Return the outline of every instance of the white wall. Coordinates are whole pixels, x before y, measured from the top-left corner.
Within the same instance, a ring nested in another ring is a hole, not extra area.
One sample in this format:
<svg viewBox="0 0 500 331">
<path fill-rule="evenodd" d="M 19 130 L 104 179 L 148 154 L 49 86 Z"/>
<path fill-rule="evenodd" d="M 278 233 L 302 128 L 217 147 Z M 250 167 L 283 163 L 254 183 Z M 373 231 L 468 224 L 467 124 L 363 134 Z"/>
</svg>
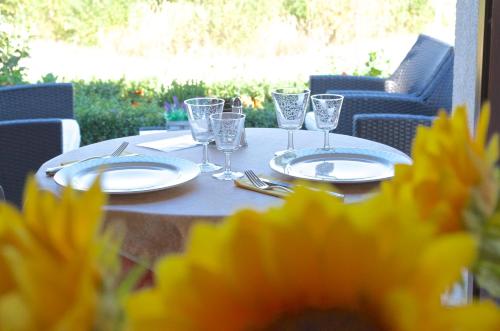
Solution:
<svg viewBox="0 0 500 331">
<path fill-rule="evenodd" d="M 482 43 L 484 12 L 484 0 L 457 0 L 456 15 L 455 40 L 454 78 L 453 89 L 453 107 L 459 105 L 466 104 L 468 109 L 469 117 L 469 126 L 473 128 L 474 120 L 479 109 L 480 95 L 480 80 L 482 56 Z"/>
</svg>

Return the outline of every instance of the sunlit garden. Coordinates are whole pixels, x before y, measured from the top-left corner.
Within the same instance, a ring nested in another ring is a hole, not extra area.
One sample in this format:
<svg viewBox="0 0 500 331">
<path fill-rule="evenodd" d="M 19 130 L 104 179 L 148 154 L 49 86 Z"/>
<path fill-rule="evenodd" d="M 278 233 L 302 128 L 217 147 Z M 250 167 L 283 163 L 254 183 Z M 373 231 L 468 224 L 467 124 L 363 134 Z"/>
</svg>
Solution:
<svg viewBox="0 0 500 331">
<path fill-rule="evenodd" d="M 473 93 L 474 106 L 460 104 L 469 92 L 487 95 L 475 86 L 467 91 L 463 71 L 470 73 L 472 63 L 488 67 L 487 57 L 471 58 L 469 35 L 487 35 L 473 23 L 491 20 L 492 1 L 431 0 L 0 0 L 0 331 L 158 331 L 162 330 L 421 331 L 500 331 L 500 203 L 499 134 L 492 124 L 499 109 Z M 478 48 L 488 49 L 486 41 L 475 39 Z M 481 9 L 475 14 L 468 5 Z"/>
<path fill-rule="evenodd" d="M 454 17 L 446 4 L 454 1 L 372 1 L 365 3 L 338 1 L 218 1 L 106 1 L 52 2 L 48 7 L 44 1 L 32 0 L 15 1 L 8 0 L 1 3 L 1 50 L 0 85 L 7 85 L 31 82 L 75 82 L 75 116 L 81 126 L 82 143 L 86 144 L 137 133 L 141 127 L 165 127 L 165 118 L 179 119 L 164 113 L 176 98 L 181 105 L 186 98 L 215 95 L 229 100 L 237 95 L 242 97 L 249 127 L 277 127 L 269 91 L 277 85 L 307 86 L 309 75 L 316 73 L 365 75 L 377 77 L 388 76 L 406 52 L 405 45 L 409 48 L 417 33 L 427 29 L 440 34 L 443 38 L 452 40 Z M 373 10 L 380 13 L 372 17 Z"/>
</svg>

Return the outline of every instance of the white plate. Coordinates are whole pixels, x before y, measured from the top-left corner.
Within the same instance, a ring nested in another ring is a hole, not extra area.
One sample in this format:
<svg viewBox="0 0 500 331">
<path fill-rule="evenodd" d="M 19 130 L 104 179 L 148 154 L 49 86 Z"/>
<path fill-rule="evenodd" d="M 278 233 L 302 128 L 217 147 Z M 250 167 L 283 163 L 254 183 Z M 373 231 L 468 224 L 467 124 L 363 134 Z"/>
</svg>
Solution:
<svg viewBox="0 0 500 331">
<path fill-rule="evenodd" d="M 57 172 L 53 179 L 61 186 L 72 186 L 74 189 L 83 191 L 88 190 L 98 175 L 101 175 L 101 187 L 104 192 L 112 194 L 128 194 L 161 190 L 179 185 L 193 179 L 199 175 L 200 171 L 198 166 L 194 163 L 184 159 L 172 157 L 138 156 L 121 156 L 121 157 L 93 159 L 72 165 Z"/>
<path fill-rule="evenodd" d="M 383 151 L 349 148 L 337 148 L 332 151 L 317 149 L 299 149 L 292 153 L 287 153 L 274 157 L 270 162 L 270 167 L 276 172 L 296 178 L 336 183 L 357 183 L 377 181 L 388 179 L 394 176 L 394 165 L 399 163 L 404 164 L 411 164 L 412 162 L 410 158 L 402 154 Z"/>
</svg>

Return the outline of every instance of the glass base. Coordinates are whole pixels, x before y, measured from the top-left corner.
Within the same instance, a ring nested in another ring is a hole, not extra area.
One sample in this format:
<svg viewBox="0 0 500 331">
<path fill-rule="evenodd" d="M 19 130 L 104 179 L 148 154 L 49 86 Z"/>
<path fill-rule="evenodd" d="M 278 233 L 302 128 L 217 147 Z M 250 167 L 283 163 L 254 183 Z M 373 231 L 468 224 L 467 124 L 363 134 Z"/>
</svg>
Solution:
<svg viewBox="0 0 500 331">
<path fill-rule="evenodd" d="M 324 147 L 316 148 L 317 151 L 322 152 L 329 152 L 334 153 L 336 149 L 334 147 L 330 146 L 331 147 Z"/>
<path fill-rule="evenodd" d="M 287 154 L 295 154 L 295 150 L 293 149 L 291 150 L 286 150 L 278 151 L 274 153 L 275 156 L 279 156 Z"/>
<path fill-rule="evenodd" d="M 219 180 L 235 180 L 240 178 L 244 176 L 243 174 L 244 173 L 231 171 L 232 172 L 224 172 L 217 173 L 211 176 Z"/>
<path fill-rule="evenodd" d="M 201 168 L 200 169 L 201 173 L 206 173 L 215 171 L 221 169 L 222 167 L 218 165 L 211 163 L 201 163 L 197 165 Z"/>
</svg>

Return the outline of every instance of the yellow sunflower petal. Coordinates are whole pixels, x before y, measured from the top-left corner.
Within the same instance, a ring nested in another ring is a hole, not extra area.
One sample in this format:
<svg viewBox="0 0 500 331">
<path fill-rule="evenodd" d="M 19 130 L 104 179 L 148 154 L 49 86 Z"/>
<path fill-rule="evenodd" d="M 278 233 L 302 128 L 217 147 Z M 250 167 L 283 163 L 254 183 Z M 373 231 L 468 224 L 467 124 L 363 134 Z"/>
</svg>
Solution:
<svg viewBox="0 0 500 331">
<path fill-rule="evenodd" d="M 400 214 L 387 202 L 374 208 L 374 200 L 365 204 L 347 206 L 327 198 L 320 192 L 298 189 L 281 208 L 273 208 L 266 212 L 244 211 L 237 213 L 220 225 L 196 224 L 184 255 L 172 256 L 160 262 L 156 268 L 157 285 L 151 290 L 131 297 L 128 306 L 133 330 L 156 329 L 173 329 L 178 330 L 209 329 L 240 330 L 265 327 L 308 311 L 347 312 L 361 316 L 377 326 L 395 330 L 419 330 L 411 326 L 433 326 L 440 318 L 441 311 L 439 305 L 441 295 L 457 278 L 463 267 L 467 267 L 474 255 L 474 242 L 467 234 L 433 237 L 433 227 L 417 221 L 414 215 Z M 457 256 L 449 259 L 449 251 L 455 251 Z"/>
<path fill-rule="evenodd" d="M 37 330 L 90 330 L 96 321 L 98 303 L 104 293 L 101 286 L 104 273 L 107 268 L 99 257 L 110 244 L 105 243 L 99 232 L 102 213 L 102 207 L 105 197 L 97 185 L 84 194 L 79 194 L 68 189 L 64 191 L 60 199 L 49 192 L 39 190 L 34 179 L 30 178 L 27 183 L 25 193 L 25 207 L 22 214 L 4 205 L 0 205 L 0 273 L 3 280 L 0 293 L 0 303 L 10 302 L 15 299 L 13 309 L 25 315 L 25 325 Z M 4 329 L 10 330 L 19 327 L 14 319 L 2 320 Z M 9 309 L 3 308 L 2 313 L 8 314 Z"/>
<path fill-rule="evenodd" d="M 500 330 L 500 309 L 492 302 L 482 302 L 460 307 L 443 308 L 440 313 L 441 317 L 439 320 L 435 320 L 433 327 L 430 331 L 450 330 L 469 331 L 474 331 L 478 330 L 485 331 L 493 331 Z"/>
<path fill-rule="evenodd" d="M 416 263 L 418 268 L 414 275 L 416 281 L 417 291 L 423 294 L 428 293 L 433 297 L 437 297 L 448 289 L 450 285 L 459 280 L 463 270 L 471 265 L 474 260 L 476 251 L 476 242 L 470 234 L 466 233 L 458 233 L 456 234 L 440 237 L 427 246 Z M 439 277 L 435 276 L 439 273 Z"/>
<path fill-rule="evenodd" d="M 37 329 L 35 325 L 31 324 L 32 320 L 29 309 L 25 305 L 22 299 L 18 294 L 14 293 L 10 293 L 5 295 L 0 296 L 0 330 L 19 331 L 27 331 L 31 330 L 35 331 Z"/>
</svg>

